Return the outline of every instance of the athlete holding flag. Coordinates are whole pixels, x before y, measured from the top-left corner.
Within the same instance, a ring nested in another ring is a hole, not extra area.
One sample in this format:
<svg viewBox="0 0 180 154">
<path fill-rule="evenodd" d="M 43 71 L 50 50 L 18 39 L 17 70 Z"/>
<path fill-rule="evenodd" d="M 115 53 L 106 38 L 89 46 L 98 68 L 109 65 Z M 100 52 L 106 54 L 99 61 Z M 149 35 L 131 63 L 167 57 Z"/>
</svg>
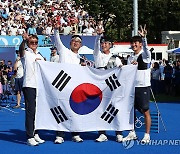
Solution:
<svg viewBox="0 0 180 154">
<path fill-rule="evenodd" d="M 145 132 L 144 137 L 142 140 L 143 143 L 149 143 L 150 141 L 150 136 L 151 118 L 149 109 L 150 91 L 150 71 L 151 73 L 150 67 L 151 57 L 151 53 L 147 48 L 147 43 L 146 34 L 147 36 L 146 24 L 143 29 L 142 26 L 140 26 L 141 30 L 139 31 L 138 32 L 140 36 L 133 36 L 130 42 L 132 50 L 134 51 L 134 54 L 128 58 L 128 64 L 138 65 L 137 67 L 138 71 L 137 69 L 135 88 L 135 98 L 134 102 L 135 108 L 136 109 L 142 113 L 143 113 L 145 120 Z M 131 130 L 127 137 L 123 138 L 123 141 L 131 140 L 138 139 L 134 130 Z"/>
</svg>

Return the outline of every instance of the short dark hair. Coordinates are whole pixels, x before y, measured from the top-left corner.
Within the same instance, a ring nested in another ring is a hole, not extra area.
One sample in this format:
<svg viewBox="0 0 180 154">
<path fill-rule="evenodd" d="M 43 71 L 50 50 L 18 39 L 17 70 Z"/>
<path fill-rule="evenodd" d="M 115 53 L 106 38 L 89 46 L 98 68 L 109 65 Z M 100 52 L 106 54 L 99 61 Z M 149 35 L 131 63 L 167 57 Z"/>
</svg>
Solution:
<svg viewBox="0 0 180 154">
<path fill-rule="evenodd" d="M 142 42 L 142 37 L 137 35 L 135 36 L 133 36 L 130 41 L 130 43 L 137 42 L 143 43 Z"/>
<path fill-rule="evenodd" d="M 100 40 L 101 43 L 105 42 L 109 42 L 112 43 L 112 41 L 109 37 L 105 36 L 102 36 Z"/>
</svg>

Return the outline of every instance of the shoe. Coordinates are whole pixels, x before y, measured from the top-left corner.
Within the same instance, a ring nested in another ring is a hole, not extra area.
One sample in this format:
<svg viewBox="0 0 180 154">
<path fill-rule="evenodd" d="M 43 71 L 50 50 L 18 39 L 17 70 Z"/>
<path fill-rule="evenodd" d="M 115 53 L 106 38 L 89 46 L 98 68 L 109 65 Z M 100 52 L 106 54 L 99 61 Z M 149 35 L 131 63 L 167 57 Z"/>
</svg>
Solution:
<svg viewBox="0 0 180 154">
<path fill-rule="evenodd" d="M 22 107 L 19 105 L 15 105 L 17 106 L 13 106 L 13 109 L 17 109 Z"/>
<path fill-rule="evenodd" d="M 150 141 L 150 135 L 146 133 L 145 132 L 144 137 L 141 141 L 141 143 L 149 143 Z"/>
<path fill-rule="evenodd" d="M 72 139 L 72 141 L 77 142 L 83 142 L 83 141 L 82 137 L 81 139 L 79 135 L 75 136 L 73 136 Z"/>
<path fill-rule="evenodd" d="M 118 134 L 116 137 L 116 141 L 118 142 L 122 142 L 123 140 L 123 135 Z"/>
<path fill-rule="evenodd" d="M 124 137 L 122 141 L 124 142 L 132 140 L 136 140 L 137 138 L 135 131 L 130 131 L 128 135 L 127 137 L 126 135 L 125 139 Z"/>
<path fill-rule="evenodd" d="M 45 142 L 45 140 L 42 140 L 37 133 L 36 135 L 35 133 L 34 137 L 35 141 L 41 144 Z"/>
<path fill-rule="evenodd" d="M 36 141 L 34 138 L 31 138 L 27 140 L 27 145 L 32 146 L 38 146 L 40 144 L 37 142 Z"/>
<path fill-rule="evenodd" d="M 106 135 L 105 134 L 101 134 L 95 141 L 97 142 L 101 142 L 108 141 L 108 139 Z"/>
<path fill-rule="evenodd" d="M 64 142 L 64 139 L 61 137 L 57 136 L 54 142 L 56 144 L 60 144 Z"/>
</svg>

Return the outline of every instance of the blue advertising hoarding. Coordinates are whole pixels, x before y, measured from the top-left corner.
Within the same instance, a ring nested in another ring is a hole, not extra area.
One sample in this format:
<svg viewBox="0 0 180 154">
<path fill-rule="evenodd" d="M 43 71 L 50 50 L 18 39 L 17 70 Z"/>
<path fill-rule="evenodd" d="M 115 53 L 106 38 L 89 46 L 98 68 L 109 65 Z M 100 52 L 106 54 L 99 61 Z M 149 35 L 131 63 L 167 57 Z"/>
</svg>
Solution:
<svg viewBox="0 0 180 154">
<path fill-rule="evenodd" d="M 7 63 L 8 62 L 6 61 L 11 60 L 14 65 L 16 55 L 15 48 L 16 47 L 0 47 L 0 60 L 5 60 L 6 65 Z"/>
<path fill-rule="evenodd" d="M 4 46 L 8 47 L 9 46 L 18 47 L 22 41 L 22 36 L 19 35 L 15 36 L 2 36 L 1 34 L 0 39 L 0 47 L 4 47 Z M 38 44 L 39 46 L 43 46 L 52 45 L 52 43 L 50 39 L 51 38 L 45 35 L 38 35 L 39 42 Z"/>
<path fill-rule="evenodd" d="M 49 49 L 53 44 L 54 46 L 54 39 L 53 35 L 51 36 L 42 35 L 38 35 L 39 42 L 38 43 L 38 48 L 43 56 L 47 58 L 48 61 L 50 57 L 50 49 Z M 14 51 L 15 50 L 18 50 L 19 46 L 22 41 L 22 36 L 19 35 L 15 36 L 2 36 L 1 34 L 0 39 L 0 47 L 15 47 Z M 94 49 L 95 36 L 81 36 L 82 38 L 82 45 L 87 47 L 91 49 Z M 67 48 L 70 48 L 70 45 L 71 35 L 62 35 L 60 36 L 63 43 Z M 89 60 L 93 60 L 93 56 L 86 51 L 84 51 L 80 53 L 82 54 L 80 55 L 85 55 L 88 59 Z M 6 50 L 7 51 L 10 49 Z"/>
</svg>

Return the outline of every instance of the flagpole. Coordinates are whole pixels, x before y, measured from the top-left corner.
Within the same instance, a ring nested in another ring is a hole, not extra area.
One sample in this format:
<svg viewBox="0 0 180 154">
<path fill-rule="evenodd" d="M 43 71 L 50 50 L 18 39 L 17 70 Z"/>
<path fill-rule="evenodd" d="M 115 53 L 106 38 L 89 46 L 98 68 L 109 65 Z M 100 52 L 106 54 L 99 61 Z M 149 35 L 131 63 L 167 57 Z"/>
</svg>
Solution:
<svg viewBox="0 0 180 154">
<path fill-rule="evenodd" d="M 133 36 L 136 35 L 138 35 L 138 0 L 133 0 Z"/>
</svg>

